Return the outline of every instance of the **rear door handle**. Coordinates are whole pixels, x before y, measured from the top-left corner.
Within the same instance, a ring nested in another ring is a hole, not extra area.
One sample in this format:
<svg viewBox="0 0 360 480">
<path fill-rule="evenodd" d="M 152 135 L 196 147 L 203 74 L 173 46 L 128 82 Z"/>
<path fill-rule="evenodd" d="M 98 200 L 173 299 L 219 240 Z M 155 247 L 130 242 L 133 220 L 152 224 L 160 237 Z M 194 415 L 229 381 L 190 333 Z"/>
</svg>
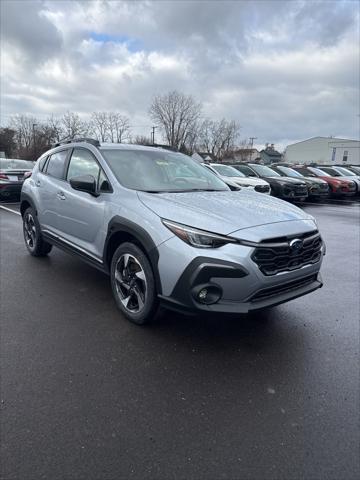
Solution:
<svg viewBox="0 0 360 480">
<path fill-rule="evenodd" d="M 63 200 L 67 199 L 66 198 L 66 197 L 62 191 L 58 192 L 57 195 L 58 199 Z"/>
</svg>

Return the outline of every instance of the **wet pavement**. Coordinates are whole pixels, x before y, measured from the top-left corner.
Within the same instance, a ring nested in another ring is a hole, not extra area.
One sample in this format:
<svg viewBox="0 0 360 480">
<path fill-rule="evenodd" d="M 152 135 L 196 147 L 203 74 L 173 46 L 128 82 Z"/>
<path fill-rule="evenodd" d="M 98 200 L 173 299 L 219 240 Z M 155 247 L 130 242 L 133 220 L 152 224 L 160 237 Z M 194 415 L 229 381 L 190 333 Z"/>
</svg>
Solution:
<svg viewBox="0 0 360 480">
<path fill-rule="evenodd" d="M 1 304 L 1 410 L 2 476 L 3 480 L 74 479 L 316 479 L 352 480 L 359 477 L 359 202 L 329 202 L 329 204 L 307 204 L 302 206 L 316 218 L 328 248 L 322 271 L 324 287 L 316 292 L 265 312 L 232 318 L 228 317 L 197 318 L 162 312 L 156 323 L 146 328 L 132 325 L 121 317 L 112 298 L 108 277 L 55 248 L 44 260 L 28 256 L 23 242 L 20 216 L 0 207 Z M 17 212 L 17 205 L 7 204 L 6 208 Z"/>
</svg>

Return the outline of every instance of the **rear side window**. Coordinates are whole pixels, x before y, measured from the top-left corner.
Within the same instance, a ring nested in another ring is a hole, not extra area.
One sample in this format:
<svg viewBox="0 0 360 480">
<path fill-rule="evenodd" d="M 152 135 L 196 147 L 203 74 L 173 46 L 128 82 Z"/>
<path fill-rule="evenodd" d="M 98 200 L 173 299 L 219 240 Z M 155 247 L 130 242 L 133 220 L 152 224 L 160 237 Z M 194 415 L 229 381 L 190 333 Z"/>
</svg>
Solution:
<svg viewBox="0 0 360 480">
<path fill-rule="evenodd" d="M 100 169 L 99 165 L 96 160 L 94 156 L 88 150 L 75 148 L 72 154 L 68 170 L 67 177 L 68 182 L 72 177 L 87 175 L 91 175 L 97 180 L 99 175 Z"/>
<path fill-rule="evenodd" d="M 67 156 L 67 150 L 62 150 L 64 151 L 57 152 L 51 155 L 47 164 L 46 174 L 47 172 L 47 174 L 56 178 L 62 179 L 64 171 L 65 163 Z"/>
</svg>

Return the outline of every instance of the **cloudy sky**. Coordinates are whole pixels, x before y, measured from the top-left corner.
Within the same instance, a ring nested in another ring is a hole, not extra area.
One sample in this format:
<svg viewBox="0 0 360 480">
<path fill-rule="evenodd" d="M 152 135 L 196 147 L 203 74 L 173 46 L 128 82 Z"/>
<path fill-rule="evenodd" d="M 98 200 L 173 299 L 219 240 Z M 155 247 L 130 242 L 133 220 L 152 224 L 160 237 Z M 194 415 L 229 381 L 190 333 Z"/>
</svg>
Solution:
<svg viewBox="0 0 360 480">
<path fill-rule="evenodd" d="M 242 127 L 241 138 L 255 136 L 259 145 L 269 142 L 282 146 L 295 141 L 318 135 L 357 138 L 359 133 L 359 4 L 356 0 L 312 1 L 263 0 L 215 1 L 61 1 L 1 0 L 1 124 L 5 125 L 12 114 L 31 114 L 44 118 L 50 114 L 59 115 L 70 109 L 86 116 L 92 111 L 116 110 L 130 117 L 135 134 L 149 134 L 151 122 L 147 113 L 152 96 L 176 89 L 193 96 L 203 103 L 203 115 L 216 119 L 224 118 L 237 120 Z"/>
</svg>

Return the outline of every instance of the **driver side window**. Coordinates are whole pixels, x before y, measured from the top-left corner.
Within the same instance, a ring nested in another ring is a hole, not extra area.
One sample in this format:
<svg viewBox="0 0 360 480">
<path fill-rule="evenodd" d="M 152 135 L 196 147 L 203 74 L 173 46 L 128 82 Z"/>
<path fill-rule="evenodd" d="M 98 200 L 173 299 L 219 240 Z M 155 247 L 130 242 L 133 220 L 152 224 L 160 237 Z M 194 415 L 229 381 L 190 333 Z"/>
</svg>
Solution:
<svg viewBox="0 0 360 480">
<path fill-rule="evenodd" d="M 72 153 L 68 169 L 67 176 L 67 181 L 74 177 L 86 175 L 91 175 L 97 180 L 98 180 L 100 169 L 99 165 L 93 155 L 88 150 L 75 148 Z"/>
</svg>

